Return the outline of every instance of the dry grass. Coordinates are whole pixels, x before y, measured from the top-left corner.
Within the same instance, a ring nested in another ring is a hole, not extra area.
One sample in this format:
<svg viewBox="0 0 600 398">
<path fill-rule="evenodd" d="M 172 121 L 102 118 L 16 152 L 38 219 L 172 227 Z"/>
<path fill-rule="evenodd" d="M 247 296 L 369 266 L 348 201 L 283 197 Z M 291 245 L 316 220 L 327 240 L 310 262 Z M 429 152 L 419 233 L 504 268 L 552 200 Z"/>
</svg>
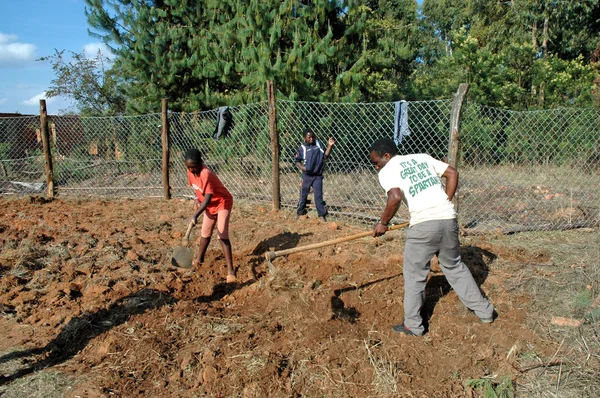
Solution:
<svg viewBox="0 0 600 398">
<path fill-rule="evenodd" d="M 0 386 L 0 395 L 4 398 L 62 398 L 76 381 L 60 372 L 55 372 L 42 371 L 19 379 L 5 386 Z"/>
<path fill-rule="evenodd" d="M 403 387 L 403 383 L 398 382 L 411 376 L 402 369 L 402 363 L 391 357 L 388 350 L 381 350 L 381 342 L 375 341 L 368 341 L 364 340 L 364 345 L 370 364 L 373 369 L 373 388 L 376 395 L 381 397 L 398 396 L 404 396 L 409 397 L 413 395 Z"/>
<path fill-rule="evenodd" d="M 600 317 L 598 309 L 592 305 L 600 293 L 600 266 L 597 261 L 600 250 L 600 230 L 574 230 L 567 231 L 524 233 L 508 236 L 487 237 L 486 241 L 494 246 L 510 250 L 496 264 L 496 268 L 502 268 L 502 274 L 509 278 L 504 282 L 511 293 L 532 295 L 533 299 L 528 306 L 529 315 L 527 321 L 536 332 L 557 344 L 556 352 L 549 358 L 542 358 L 539 354 L 521 346 L 513 352 L 522 370 L 522 374 L 517 380 L 517 394 L 521 396 L 546 397 L 595 397 L 600 395 Z M 583 320 L 583 324 L 577 328 L 551 325 L 552 315 Z M 531 258 L 529 263 L 520 259 L 519 253 L 530 253 L 547 259 L 541 262 Z M 515 259 L 510 259 L 511 253 L 515 255 Z"/>
</svg>

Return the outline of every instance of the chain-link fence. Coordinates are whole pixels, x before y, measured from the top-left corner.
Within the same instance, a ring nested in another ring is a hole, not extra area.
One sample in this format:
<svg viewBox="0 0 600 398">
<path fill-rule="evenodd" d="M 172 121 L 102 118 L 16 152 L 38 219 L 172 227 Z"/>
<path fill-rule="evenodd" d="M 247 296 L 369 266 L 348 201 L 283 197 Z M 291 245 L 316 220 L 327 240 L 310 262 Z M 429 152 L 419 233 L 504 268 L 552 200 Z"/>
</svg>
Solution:
<svg viewBox="0 0 600 398">
<path fill-rule="evenodd" d="M 564 228 L 576 226 L 596 226 L 600 217 L 600 138 L 599 132 L 600 111 L 589 109 L 566 109 L 529 112 L 514 112 L 467 103 L 463 108 L 460 129 L 460 149 L 458 165 L 460 176 L 458 197 L 460 222 L 466 227 L 480 230 Z M 376 174 L 368 159 L 368 147 L 377 137 L 393 137 L 397 114 L 394 103 L 348 104 L 277 101 L 277 112 L 280 153 L 280 196 L 282 206 L 294 208 L 299 198 L 301 175 L 294 163 L 294 156 L 303 139 L 303 130 L 310 127 L 323 142 L 333 136 L 336 142 L 325 168 L 324 197 L 329 213 L 333 216 L 371 222 L 377 220 L 385 204 L 385 195 L 378 183 Z M 162 176 L 161 113 L 141 116 L 110 117 L 54 116 L 50 118 L 50 133 L 53 149 L 55 186 L 59 195 L 135 197 L 163 197 Z M 192 196 L 192 191 L 187 185 L 183 153 L 192 146 L 200 149 L 207 165 L 214 170 L 235 197 L 268 204 L 272 201 L 271 150 L 267 102 L 230 107 L 234 125 L 229 134 L 215 139 L 217 111 L 168 114 L 170 137 L 170 184 L 175 197 Z M 41 192 L 45 181 L 43 156 L 39 136 L 39 117 L 0 118 L 1 189 L 3 193 Z M 439 159 L 447 157 L 452 101 L 411 101 L 407 107 L 407 126 L 410 133 L 400 144 L 400 153 L 426 152 Z M 396 217 L 397 222 L 409 219 L 404 206 Z"/>
<path fill-rule="evenodd" d="M 382 137 L 393 137 L 395 121 L 395 103 L 348 104 L 324 103 L 287 102 L 282 101 L 277 103 L 277 110 L 282 163 L 281 170 L 281 188 L 282 204 L 295 207 L 299 197 L 301 180 L 300 174 L 294 163 L 294 158 L 299 146 L 303 141 L 303 130 L 308 127 L 325 143 L 330 136 L 336 141 L 324 172 L 323 192 L 329 213 L 352 218 L 371 221 L 378 220 L 385 203 L 385 194 L 379 185 L 375 170 L 369 160 L 369 148 L 375 139 Z M 401 153 L 412 151 L 427 152 L 439 158 L 447 153 L 449 121 L 451 101 L 410 102 L 408 122 L 410 133 L 401 146 Z M 407 208 L 401 208 L 395 221 L 408 220 Z"/>
<path fill-rule="evenodd" d="M 575 109 L 569 108 L 522 112 L 502 110 L 469 103 L 463 110 L 461 123 L 460 198 L 460 210 L 461 220 L 464 225 L 486 230 L 493 229 L 514 230 L 575 227 L 597 225 L 600 217 L 600 111 L 596 109 Z"/>
<path fill-rule="evenodd" d="M 162 195 L 161 166 L 162 168 L 161 117 L 160 113 L 141 116 L 97 117 L 63 116 L 52 116 L 49 122 L 51 135 L 56 137 L 53 141 L 54 176 L 55 186 L 59 194 L 73 195 L 135 197 L 158 197 Z"/>
<path fill-rule="evenodd" d="M 0 118 L 0 193 L 38 193 L 43 191 L 45 184 L 45 170 L 41 139 L 39 134 L 40 124 L 40 118 L 36 116 L 23 116 L 19 117 Z"/>
<path fill-rule="evenodd" d="M 174 196 L 193 195 L 187 183 L 186 168 L 183 160 L 185 151 L 190 148 L 198 148 L 202 153 L 205 163 L 216 172 L 219 177 L 234 196 L 260 202 L 270 202 L 272 197 L 270 134 L 268 124 L 268 107 L 266 102 L 230 108 L 233 119 L 233 127 L 228 135 L 215 139 L 217 111 L 186 113 L 173 113 L 169 114 L 171 151 L 170 162 L 170 178 Z"/>
</svg>

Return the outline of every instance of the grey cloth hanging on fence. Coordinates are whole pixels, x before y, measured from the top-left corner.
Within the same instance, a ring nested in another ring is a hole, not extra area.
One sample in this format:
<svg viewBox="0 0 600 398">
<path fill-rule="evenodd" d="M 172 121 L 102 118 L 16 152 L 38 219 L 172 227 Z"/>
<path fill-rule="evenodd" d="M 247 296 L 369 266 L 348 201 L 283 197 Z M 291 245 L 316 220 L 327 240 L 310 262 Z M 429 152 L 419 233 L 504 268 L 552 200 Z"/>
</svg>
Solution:
<svg viewBox="0 0 600 398">
<path fill-rule="evenodd" d="M 403 100 L 395 102 L 394 123 L 394 141 L 397 146 L 403 141 L 404 137 L 410 135 L 410 131 L 408 125 L 408 101 Z"/>
<path fill-rule="evenodd" d="M 215 131 L 213 137 L 216 141 L 221 137 L 227 137 L 234 125 L 233 116 L 230 111 L 228 106 L 218 107 L 217 113 L 216 120 L 217 121 Z"/>
</svg>

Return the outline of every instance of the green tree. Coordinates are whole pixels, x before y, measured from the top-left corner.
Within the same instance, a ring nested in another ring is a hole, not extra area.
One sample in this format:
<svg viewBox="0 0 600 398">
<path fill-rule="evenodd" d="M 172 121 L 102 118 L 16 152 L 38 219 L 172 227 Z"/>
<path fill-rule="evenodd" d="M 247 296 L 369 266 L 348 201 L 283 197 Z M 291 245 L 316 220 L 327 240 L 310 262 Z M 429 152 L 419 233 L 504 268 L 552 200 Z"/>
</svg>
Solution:
<svg viewBox="0 0 600 398">
<path fill-rule="evenodd" d="M 392 101 L 407 97 L 410 92 L 408 85 L 410 76 L 414 67 L 418 43 L 416 39 L 418 35 L 417 4 L 415 0 L 356 0 L 348 2 L 344 18 L 345 32 L 335 73 L 334 100 L 364 101 Z"/>
<path fill-rule="evenodd" d="M 223 104 L 234 104 L 265 98 L 265 80 L 273 79 L 285 97 L 315 99 L 328 90 L 328 61 L 336 55 L 335 40 L 341 40 L 343 32 L 339 23 L 339 3 L 327 0 L 306 1 L 290 0 L 283 1 L 191 0 L 138 1 L 120 0 L 86 0 L 88 21 L 102 40 L 113 47 L 117 55 L 116 64 L 128 83 L 129 108 L 137 112 L 146 112 L 157 109 L 161 97 L 170 97 L 172 110 L 187 110 L 211 108 Z"/>
<path fill-rule="evenodd" d="M 127 104 L 129 112 L 144 113 L 159 110 L 161 97 L 170 97 L 172 109 L 183 109 L 192 96 L 204 92 L 204 84 L 215 84 L 218 79 L 206 77 L 204 73 L 193 73 L 198 69 L 203 67 L 206 54 L 194 53 L 192 42 L 211 39 L 204 34 L 207 22 L 203 14 L 203 2 L 195 1 L 151 0 L 147 1 L 113 0 L 86 0 L 86 14 L 90 25 L 95 31 L 90 32 L 112 48 L 116 55 L 115 66 L 127 83 L 126 88 L 128 100 Z M 206 75 L 210 75 L 210 71 L 206 71 Z"/>
<path fill-rule="evenodd" d="M 215 33 L 221 41 L 220 47 L 232 50 L 217 54 L 221 63 L 231 67 L 227 69 L 238 76 L 242 91 L 251 99 L 265 99 L 265 85 L 267 80 L 274 80 L 277 89 L 285 98 L 312 100 L 327 98 L 331 79 L 329 65 L 334 63 L 343 33 L 343 28 L 339 19 L 340 3 L 328 0 L 303 1 L 291 0 L 254 0 L 248 1 L 224 0 L 217 3 L 218 9 L 212 10 L 215 14 L 224 8 L 232 11 L 226 18 L 220 20 L 218 24 L 211 25 L 211 32 Z"/>
<path fill-rule="evenodd" d="M 157 109 L 161 97 L 168 97 L 173 110 L 189 110 L 213 108 L 223 104 L 234 104 L 265 99 L 265 82 L 273 79 L 281 97 L 292 99 L 332 101 L 368 101 L 396 99 L 403 92 L 409 92 L 408 83 L 414 64 L 418 25 L 416 0 L 382 0 L 376 1 L 354 0 L 151 0 L 141 1 L 119 0 L 86 0 L 88 21 L 96 34 L 117 53 L 116 65 L 127 84 L 129 110 L 137 112 L 148 112 Z"/>
<path fill-rule="evenodd" d="M 64 96 L 72 98 L 75 102 L 75 106 L 80 113 L 86 115 L 115 115 L 123 113 L 125 109 L 125 98 L 118 77 L 115 73 L 114 69 L 110 68 L 111 61 L 99 51 L 94 58 L 89 58 L 83 53 L 77 53 L 71 52 L 71 60 L 65 56 L 65 50 L 60 51 L 56 50 L 53 55 L 40 58 L 39 60 L 51 63 L 55 76 L 46 94 L 50 98 L 58 96 Z"/>
<path fill-rule="evenodd" d="M 445 3 L 425 0 L 421 14 L 425 37 L 419 58 L 421 62 L 412 76 L 415 90 L 419 96 L 427 98 L 447 98 L 461 82 L 471 83 L 470 97 L 483 104 L 514 109 L 524 109 L 575 104 L 591 106 L 598 104 L 597 93 L 594 89 L 598 76 L 597 65 L 591 56 L 598 41 L 594 17 L 598 12 L 598 0 L 585 0 L 581 2 L 561 2 L 546 0 L 531 0 L 496 2 L 481 0 L 468 0 L 459 2 L 459 12 L 449 13 L 444 9 Z M 580 32 L 586 32 L 585 24 L 592 26 L 591 37 L 585 39 Z"/>
</svg>

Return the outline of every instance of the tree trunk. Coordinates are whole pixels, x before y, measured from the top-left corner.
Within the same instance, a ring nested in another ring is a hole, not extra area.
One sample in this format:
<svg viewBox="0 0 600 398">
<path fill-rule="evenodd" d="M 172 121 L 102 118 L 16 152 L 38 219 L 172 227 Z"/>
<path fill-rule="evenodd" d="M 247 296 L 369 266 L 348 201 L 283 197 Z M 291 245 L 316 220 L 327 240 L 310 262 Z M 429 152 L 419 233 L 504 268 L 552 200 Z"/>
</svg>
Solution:
<svg viewBox="0 0 600 398">
<path fill-rule="evenodd" d="M 548 42 L 548 32 L 549 20 L 548 16 L 545 16 L 544 23 L 543 31 L 542 46 L 542 58 L 545 62 L 547 60 Z M 545 84 L 543 80 L 540 84 L 540 89 L 539 102 L 540 106 L 543 106 L 545 102 Z"/>
</svg>

